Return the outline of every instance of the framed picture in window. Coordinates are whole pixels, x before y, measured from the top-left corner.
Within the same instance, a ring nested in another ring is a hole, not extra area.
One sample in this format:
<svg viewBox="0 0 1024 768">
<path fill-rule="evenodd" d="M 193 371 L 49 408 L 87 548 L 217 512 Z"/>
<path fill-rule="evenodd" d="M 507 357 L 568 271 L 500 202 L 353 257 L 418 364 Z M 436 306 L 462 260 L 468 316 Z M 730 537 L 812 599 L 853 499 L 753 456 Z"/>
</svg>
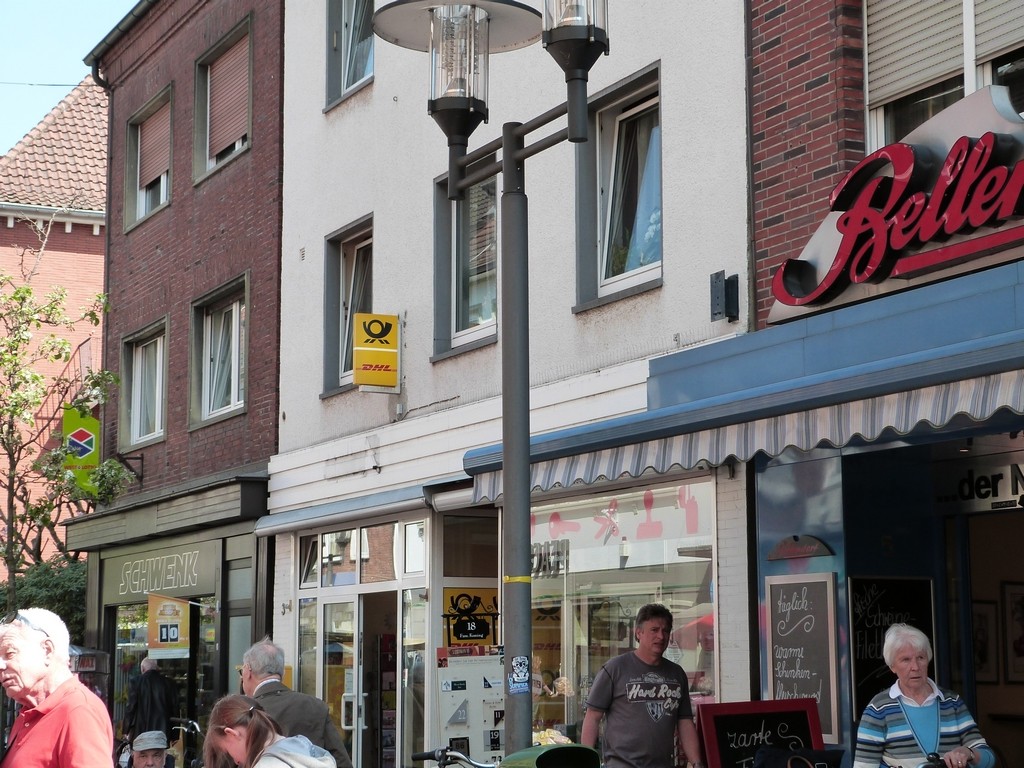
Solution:
<svg viewBox="0 0 1024 768">
<path fill-rule="evenodd" d="M 998 647 L 999 631 L 997 605 L 995 601 L 975 600 L 973 604 L 972 626 L 973 630 L 973 652 L 975 677 L 976 683 L 998 683 L 999 662 Z"/>
<path fill-rule="evenodd" d="M 1005 661 L 1005 680 L 1009 683 L 1024 683 L 1024 582 L 1003 582 L 1001 586 L 1003 630 Z"/>
</svg>

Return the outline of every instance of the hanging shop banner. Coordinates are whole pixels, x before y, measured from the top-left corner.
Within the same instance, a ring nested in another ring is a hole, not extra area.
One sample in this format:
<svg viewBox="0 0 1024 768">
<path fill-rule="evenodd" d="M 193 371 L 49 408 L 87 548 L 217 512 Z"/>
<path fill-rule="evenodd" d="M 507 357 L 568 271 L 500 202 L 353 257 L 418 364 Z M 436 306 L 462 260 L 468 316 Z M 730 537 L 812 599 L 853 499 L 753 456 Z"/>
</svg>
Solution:
<svg viewBox="0 0 1024 768">
<path fill-rule="evenodd" d="M 90 473 L 99 467 L 100 422 L 90 414 L 82 414 L 76 409 L 65 405 L 62 422 L 62 432 L 67 450 L 64 467 L 74 473 L 78 487 L 89 493 L 96 493 L 97 489 L 90 479 Z"/>
<path fill-rule="evenodd" d="M 443 592 L 443 602 L 446 633 L 446 647 L 470 645 L 489 646 L 495 644 L 498 615 L 498 588 L 475 588 L 445 588 Z"/>
<path fill-rule="evenodd" d="M 149 593 L 148 598 L 148 640 L 149 656 L 159 659 L 174 658 L 189 658 L 189 601 Z"/>
<path fill-rule="evenodd" d="M 356 313 L 353 317 L 352 341 L 353 345 L 353 383 L 362 387 L 380 387 L 385 391 L 398 390 L 399 384 L 399 317 L 395 315 Z"/>
</svg>

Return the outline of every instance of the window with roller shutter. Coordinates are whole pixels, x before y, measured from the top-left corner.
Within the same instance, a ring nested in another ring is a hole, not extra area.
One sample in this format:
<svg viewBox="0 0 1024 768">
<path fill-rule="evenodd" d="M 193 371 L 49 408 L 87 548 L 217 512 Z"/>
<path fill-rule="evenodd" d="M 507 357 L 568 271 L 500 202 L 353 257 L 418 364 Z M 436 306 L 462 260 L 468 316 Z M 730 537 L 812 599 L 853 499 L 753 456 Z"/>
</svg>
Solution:
<svg viewBox="0 0 1024 768">
<path fill-rule="evenodd" d="M 865 9 L 866 31 L 866 97 L 870 109 L 869 132 L 869 150 L 900 140 L 920 125 L 974 90 L 993 84 L 1008 86 L 1015 110 L 1024 112 L 1024 99 L 1021 95 L 1024 43 L 1024 18 L 1018 0 L 936 0 L 926 3 L 903 3 L 884 0 L 868 0 Z"/>
<path fill-rule="evenodd" d="M 126 134 L 125 205 L 125 227 L 130 228 L 169 203 L 171 186 L 171 140 L 172 108 L 171 91 L 169 87 L 150 101 L 129 119 Z"/>
<path fill-rule="evenodd" d="M 196 77 L 195 144 L 194 175 L 199 178 L 235 156 L 249 146 L 250 104 L 250 38 L 247 21 L 197 63 Z"/>
</svg>

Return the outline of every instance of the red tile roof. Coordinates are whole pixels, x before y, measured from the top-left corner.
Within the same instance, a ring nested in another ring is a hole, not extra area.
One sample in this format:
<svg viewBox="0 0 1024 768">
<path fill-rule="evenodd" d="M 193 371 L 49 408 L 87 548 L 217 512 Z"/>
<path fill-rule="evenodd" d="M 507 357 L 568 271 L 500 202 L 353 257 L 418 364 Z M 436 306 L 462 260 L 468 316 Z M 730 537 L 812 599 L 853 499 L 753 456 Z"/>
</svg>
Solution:
<svg viewBox="0 0 1024 768">
<path fill-rule="evenodd" d="M 107 93 L 87 75 L 51 112 L 0 160 L 0 202 L 56 208 L 66 207 L 83 211 L 103 211 L 105 207 L 107 136 Z"/>
</svg>

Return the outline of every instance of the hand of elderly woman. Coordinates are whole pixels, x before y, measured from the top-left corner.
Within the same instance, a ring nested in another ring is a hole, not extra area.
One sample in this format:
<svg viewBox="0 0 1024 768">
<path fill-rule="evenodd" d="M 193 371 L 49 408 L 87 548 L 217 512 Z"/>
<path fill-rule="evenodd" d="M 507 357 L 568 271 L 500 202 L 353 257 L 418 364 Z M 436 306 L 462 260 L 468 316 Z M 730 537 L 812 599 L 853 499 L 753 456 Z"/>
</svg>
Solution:
<svg viewBox="0 0 1024 768">
<path fill-rule="evenodd" d="M 958 747 L 947 752 L 943 759 L 944 762 L 948 768 L 964 768 L 975 761 L 975 755 L 972 749 L 965 747 Z"/>
</svg>

